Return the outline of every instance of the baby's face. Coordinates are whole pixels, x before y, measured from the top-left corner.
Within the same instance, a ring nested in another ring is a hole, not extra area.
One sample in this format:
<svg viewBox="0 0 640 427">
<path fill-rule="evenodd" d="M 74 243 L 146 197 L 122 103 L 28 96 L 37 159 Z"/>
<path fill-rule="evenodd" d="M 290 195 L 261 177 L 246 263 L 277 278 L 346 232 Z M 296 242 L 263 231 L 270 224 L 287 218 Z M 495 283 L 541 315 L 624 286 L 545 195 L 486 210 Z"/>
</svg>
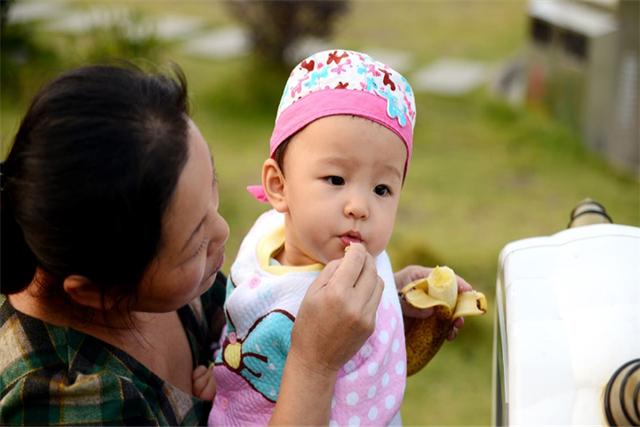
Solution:
<svg viewBox="0 0 640 427">
<path fill-rule="evenodd" d="M 287 206 L 285 248 L 281 260 L 290 265 L 305 265 L 317 262 L 325 263 L 343 256 L 345 247 L 352 242 L 359 242 L 364 244 L 369 253 L 376 256 L 386 247 L 392 232 L 399 200 L 407 151 L 403 142 L 395 133 L 383 126 L 363 118 L 348 116 L 331 116 L 317 120 L 306 127 L 291 140 L 284 158 L 285 194 Z"/>
</svg>

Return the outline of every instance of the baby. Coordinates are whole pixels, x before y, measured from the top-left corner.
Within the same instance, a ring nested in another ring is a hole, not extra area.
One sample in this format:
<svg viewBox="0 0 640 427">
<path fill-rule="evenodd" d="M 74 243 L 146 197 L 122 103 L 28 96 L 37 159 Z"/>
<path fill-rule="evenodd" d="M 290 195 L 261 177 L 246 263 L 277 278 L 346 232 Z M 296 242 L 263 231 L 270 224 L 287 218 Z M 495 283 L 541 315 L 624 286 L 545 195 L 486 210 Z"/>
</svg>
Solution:
<svg viewBox="0 0 640 427">
<path fill-rule="evenodd" d="M 407 80 L 394 70 L 364 54 L 345 50 L 317 52 L 296 66 L 288 79 L 280 104 L 270 144 L 270 158 L 263 163 L 262 186 L 249 187 L 249 191 L 258 199 L 269 203 L 273 209 L 261 215 L 243 240 L 229 277 L 225 307 L 227 322 L 226 334 L 213 369 L 217 390 L 209 420 L 209 425 L 228 425 L 267 424 L 278 396 L 281 378 L 299 305 L 309 286 L 328 262 L 342 257 L 350 244 L 360 243 L 375 257 L 378 274 L 384 281 L 383 296 L 377 311 L 375 331 L 360 350 L 342 369 L 338 375 L 331 407 L 331 425 L 401 424 L 399 412 L 406 383 L 406 359 L 402 316 L 390 262 L 385 250 L 392 233 L 401 190 L 411 155 L 415 109 L 413 92 Z"/>
</svg>

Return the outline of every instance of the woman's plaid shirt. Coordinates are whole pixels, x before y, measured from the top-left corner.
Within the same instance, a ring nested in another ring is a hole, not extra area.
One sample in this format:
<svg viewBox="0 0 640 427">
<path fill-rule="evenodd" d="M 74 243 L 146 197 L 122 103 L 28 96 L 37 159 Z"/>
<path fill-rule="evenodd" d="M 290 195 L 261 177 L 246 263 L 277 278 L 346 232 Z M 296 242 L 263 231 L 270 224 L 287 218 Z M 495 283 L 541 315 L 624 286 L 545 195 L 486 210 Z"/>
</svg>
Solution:
<svg viewBox="0 0 640 427">
<path fill-rule="evenodd" d="M 126 353 L 98 339 L 70 328 L 55 326 L 16 311 L 4 295 L 0 295 L 0 425 L 205 425 L 211 404 L 194 397 L 165 382 Z M 213 318 L 220 318 L 226 278 L 219 274 L 212 288 L 198 299 L 178 311 L 189 340 L 194 363 L 207 365 L 212 358 L 211 344 L 219 337 L 219 328 L 211 323 Z"/>
</svg>

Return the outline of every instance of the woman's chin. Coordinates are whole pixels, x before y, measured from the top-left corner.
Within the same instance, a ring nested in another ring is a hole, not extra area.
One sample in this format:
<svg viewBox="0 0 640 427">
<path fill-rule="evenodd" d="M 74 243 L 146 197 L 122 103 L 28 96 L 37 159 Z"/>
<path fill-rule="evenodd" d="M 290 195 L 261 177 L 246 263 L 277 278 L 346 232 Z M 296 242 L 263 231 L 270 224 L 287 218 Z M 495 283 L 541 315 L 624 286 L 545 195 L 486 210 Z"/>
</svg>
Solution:
<svg viewBox="0 0 640 427">
<path fill-rule="evenodd" d="M 218 270 L 214 270 L 214 271 L 202 280 L 200 287 L 204 291 L 205 291 L 211 287 L 211 286 L 214 282 L 219 271 Z"/>
</svg>

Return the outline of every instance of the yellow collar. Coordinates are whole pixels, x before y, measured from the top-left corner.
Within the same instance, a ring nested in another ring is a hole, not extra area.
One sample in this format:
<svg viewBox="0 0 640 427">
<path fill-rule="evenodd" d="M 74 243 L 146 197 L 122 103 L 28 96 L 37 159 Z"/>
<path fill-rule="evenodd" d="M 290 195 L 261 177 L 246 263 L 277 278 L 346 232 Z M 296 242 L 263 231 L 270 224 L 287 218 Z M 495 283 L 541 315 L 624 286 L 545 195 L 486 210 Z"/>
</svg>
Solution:
<svg viewBox="0 0 640 427">
<path fill-rule="evenodd" d="M 273 274 L 280 275 L 297 272 L 304 272 L 321 271 L 325 266 L 319 263 L 302 266 L 270 265 L 270 259 L 284 246 L 285 235 L 284 224 L 266 235 L 258 242 L 257 249 L 257 255 L 259 264 L 262 269 Z"/>
</svg>

